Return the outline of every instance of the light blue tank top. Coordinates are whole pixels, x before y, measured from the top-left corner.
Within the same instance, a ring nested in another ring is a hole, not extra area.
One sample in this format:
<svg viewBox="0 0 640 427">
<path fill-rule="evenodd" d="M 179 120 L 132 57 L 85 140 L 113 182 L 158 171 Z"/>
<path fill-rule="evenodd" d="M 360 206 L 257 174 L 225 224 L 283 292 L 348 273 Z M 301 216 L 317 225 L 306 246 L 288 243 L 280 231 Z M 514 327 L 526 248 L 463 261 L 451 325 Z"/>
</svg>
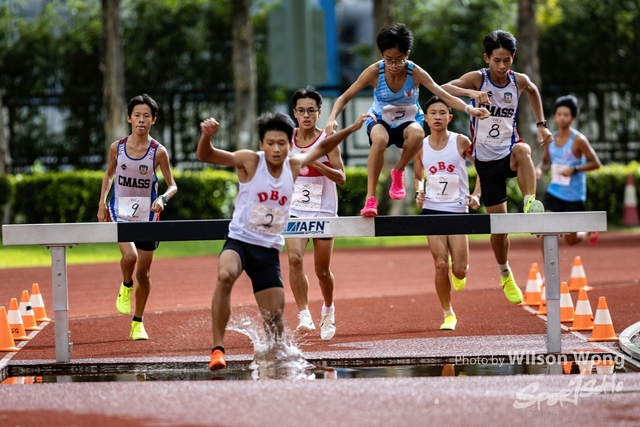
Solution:
<svg viewBox="0 0 640 427">
<path fill-rule="evenodd" d="M 554 175 L 553 171 L 554 165 L 571 166 L 578 166 L 586 163 L 585 157 L 577 158 L 573 153 L 572 148 L 575 138 L 579 133 L 572 129 L 572 133 L 567 142 L 561 147 L 557 147 L 555 143 L 557 132 L 553 132 L 553 141 L 549 146 L 549 153 L 551 161 L 552 177 L 550 184 L 548 185 L 547 192 L 557 198 L 569 202 L 582 201 L 586 201 L 586 175 L 583 171 L 571 175 L 567 186 L 565 183 L 554 182 Z"/>
<path fill-rule="evenodd" d="M 385 62 L 380 60 L 378 84 L 373 93 L 374 97 L 372 105 L 368 111 L 374 115 L 378 121 L 384 120 L 392 128 L 396 127 L 408 121 L 417 122 L 422 126 L 424 125 L 424 114 L 419 103 L 419 91 L 414 82 L 412 75 L 414 64 L 412 61 L 407 61 L 407 74 L 405 84 L 397 93 L 390 90 L 387 84 L 384 73 Z M 368 118 L 366 124 L 367 128 L 373 120 Z"/>
</svg>

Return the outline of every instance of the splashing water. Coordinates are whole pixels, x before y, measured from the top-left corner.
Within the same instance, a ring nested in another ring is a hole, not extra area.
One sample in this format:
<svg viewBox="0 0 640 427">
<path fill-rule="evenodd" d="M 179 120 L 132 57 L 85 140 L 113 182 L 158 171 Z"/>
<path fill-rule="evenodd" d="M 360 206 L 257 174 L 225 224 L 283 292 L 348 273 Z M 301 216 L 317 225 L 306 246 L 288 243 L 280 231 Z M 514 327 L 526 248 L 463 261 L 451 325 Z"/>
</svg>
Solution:
<svg viewBox="0 0 640 427">
<path fill-rule="evenodd" d="M 254 357 L 250 367 L 253 379 L 315 379 L 315 374 L 311 371 L 315 366 L 306 361 L 292 333 L 285 328 L 283 336 L 279 338 L 266 330 L 261 319 L 257 320 L 249 314 L 243 313 L 231 318 L 226 329 L 238 332 L 250 338 L 254 348 Z"/>
</svg>

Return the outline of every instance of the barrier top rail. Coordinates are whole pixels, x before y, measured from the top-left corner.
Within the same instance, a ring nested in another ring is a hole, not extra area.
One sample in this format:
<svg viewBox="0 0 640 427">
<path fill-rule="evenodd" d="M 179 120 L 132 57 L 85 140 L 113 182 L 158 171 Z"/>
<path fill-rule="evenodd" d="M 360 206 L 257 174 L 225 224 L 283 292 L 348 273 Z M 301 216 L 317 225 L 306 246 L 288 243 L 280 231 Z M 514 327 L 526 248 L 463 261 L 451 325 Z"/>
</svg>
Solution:
<svg viewBox="0 0 640 427">
<path fill-rule="evenodd" d="M 607 231 L 606 212 L 550 213 L 470 214 L 417 216 L 380 216 L 372 218 L 354 217 L 312 218 L 296 218 L 290 220 L 283 235 L 287 237 L 311 238 L 316 237 L 376 237 L 430 235 L 528 233 L 537 235 L 562 234 L 578 231 Z M 179 221 L 96 223 L 36 224 L 2 225 L 3 245 L 28 245 L 33 244 L 47 246 L 87 243 L 99 243 L 141 241 L 169 241 L 222 240 L 226 237 L 229 220 L 187 220 Z"/>
</svg>

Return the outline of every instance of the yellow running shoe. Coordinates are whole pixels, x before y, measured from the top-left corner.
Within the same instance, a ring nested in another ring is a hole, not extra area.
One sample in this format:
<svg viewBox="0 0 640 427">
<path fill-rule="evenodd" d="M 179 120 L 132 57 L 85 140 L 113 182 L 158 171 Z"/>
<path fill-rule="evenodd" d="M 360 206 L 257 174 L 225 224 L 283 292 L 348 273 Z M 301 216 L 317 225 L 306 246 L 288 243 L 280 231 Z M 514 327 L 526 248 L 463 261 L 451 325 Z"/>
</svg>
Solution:
<svg viewBox="0 0 640 427">
<path fill-rule="evenodd" d="M 445 317 L 444 322 L 440 327 L 441 330 L 455 330 L 457 323 L 457 319 L 455 315 L 450 315 Z"/>
<path fill-rule="evenodd" d="M 148 340 L 148 335 L 145 330 L 144 326 L 142 322 L 134 321 L 132 321 L 130 333 L 130 337 L 134 340 Z"/>
<path fill-rule="evenodd" d="M 123 281 L 120 287 L 118 296 L 116 302 L 116 307 L 117 311 L 124 315 L 130 314 L 131 308 L 131 297 L 133 286 L 129 287 L 125 286 Z"/>
<path fill-rule="evenodd" d="M 514 304 L 520 304 L 523 300 L 523 295 L 520 289 L 517 285 L 511 271 L 508 277 L 501 277 L 501 285 L 503 289 L 505 295 L 508 301 Z"/>
<path fill-rule="evenodd" d="M 466 277 L 462 279 L 459 279 L 453 274 L 452 269 L 452 260 L 450 255 L 449 258 L 449 269 L 451 273 L 451 277 L 452 283 L 454 290 L 458 291 L 462 291 L 465 288 L 466 284 Z"/>
<path fill-rule="evenodd" d="M 535 199 L 535 193 L 528 198 L 525 204 L 523 209 L 524 213 L 540 213 L 544 212 L 544 205 L 539 201 Z"/>
</svg>

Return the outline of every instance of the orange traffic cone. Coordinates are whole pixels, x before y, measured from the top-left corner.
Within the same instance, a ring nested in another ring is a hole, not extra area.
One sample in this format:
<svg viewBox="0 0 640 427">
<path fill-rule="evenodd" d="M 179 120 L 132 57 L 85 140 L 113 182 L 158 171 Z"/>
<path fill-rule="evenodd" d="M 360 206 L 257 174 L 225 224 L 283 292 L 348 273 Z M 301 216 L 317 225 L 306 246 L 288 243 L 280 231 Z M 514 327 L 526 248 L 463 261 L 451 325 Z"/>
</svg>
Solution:
<svg viewBox="0 0 640 427">
<path fill-rule="evenodd" d="M 22 317 L 24 324 L 25 330 L 32 331 L 38 331 L 42 329 L 37 326 L 29 295 L 27 290 L 23 290 L 22 292 L 20 304 L 20 313 Z"/>
<path fill-rule="evenodd" d="M 16 298 L 12 298 L 10 302 L 9 310 L 8 315 L 8 319 L 12 334 L 14 340 L 19 341 L 26 341 L 30 340 L 26 333 L 22 317 L 20 311 L 18 303 Z"/>
<path fill-rule="evenodd" d="M 578 291 L 582 288 L 584 288 L 588 291 L 592 290 L 593 288 L 589 286 L 587 280 L 584 268 L 580 256 L 575 256 L 574 259 L 569 282 L 569 291 Z"/>
<path fill-rule="evenodd" d="M 0 310 L 0 351 L 7 352 L 11 351 L 12 352 L 20 350 L 15 344 L 12 334 L 11 327 L 10 327 L 5 307 L 1 305 Z"/>
<path fill-rule="evenodd" d="M 538 315 L 546 315 L 547 313 L 547 304 L 546 299 L 545 284 L 541 285 L 541 300 L 539 308 L 536 312 L 535 314 Z"/>
<path fill-rule="evenodd" d="M 540 276 L 539 269 L 537 263 L 532 263 L 530 269 L 523 302 L 519 305 L 530 306 L 539 306 L 541 303 L 541 289 L 540 282 L 537 280 Z"/>
<path fill-rule="evenodd" d="M 563 369 L 563 373 L 566 374 L 570 374 L 571 372 L 572 367 L 573 363 L 572 361 L 568 361 L 566 362 L 562 362 Z"/>
<path fill-rule="evenodd" d="M 52 320 L 47 317 L 45 306 L 40 291 L 38 283 L 33 283 L 32 285 L 30 299 L 36 322 L 48 322 Z"/>
<path fill-rule="evenodd" d="M 578 299 L 576 303 L 575 312 L 575 319 L 572 326 L 568 329 L 571 331 L 582 331 L 593 330 L 594 325 L 593 320 L 593 315 L 589 301 L 587 296 L 587 292 L 584 288 L 580 289 Z"/>
<path fill-rule="evenodd" d="M 566 282 L 561 282 L 560 307 L 560 322 L 574 322 L 574 307 L 570 293 Z"/>
<path fill-rule="evenodd" d="M 638 216 L 637 201 L 636 191 L 633 176 L 630 172 L 627 176 L 627 182 L 625 186 L 624 199 L 624 211 L 623 216 L 622 225 L 627 226 L 636 226 L 640 225 L 640 221 Z"/>
<path fill-rule="evenodd" d="M 600 297 L 598 303 L 594 321 L 594 327 L 591 338 L 588 339 L 589 342 L 610 342 L 619 341 L 619 338 L 616 336 L 606 301 L 605 297 Z"/>
</svg>

